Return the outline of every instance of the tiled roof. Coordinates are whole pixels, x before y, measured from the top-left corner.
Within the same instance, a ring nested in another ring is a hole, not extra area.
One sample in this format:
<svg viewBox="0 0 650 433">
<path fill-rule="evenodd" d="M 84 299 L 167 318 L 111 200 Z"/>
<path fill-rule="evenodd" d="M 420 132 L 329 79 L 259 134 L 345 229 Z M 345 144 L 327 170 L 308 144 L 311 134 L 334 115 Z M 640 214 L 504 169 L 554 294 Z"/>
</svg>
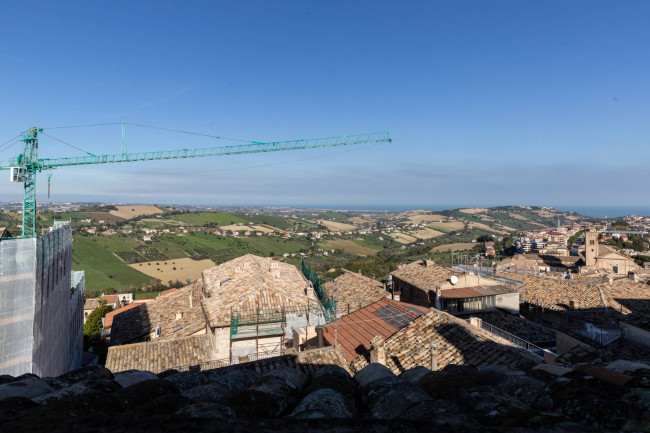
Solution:
<svg viewBox="0 0 650 433">
<path fill-rule="evenodd" d="M 300 352 L 296 354 L 289 354 L 247 362 L 219 368 L 211 370 L 219 374 L 224 374 L 233 370 L 248 369 L 256 371 L 257 373 L 264 374 L 270 371 L 286 368 L 295 368 L 307 374 L 312 374 L 324 366 L 329 365 L 336 365 L 343 368 L 351 373 L 348 363 L 340 350 L 335 350 L 334 347 L 329 346 L 323 348 L 313 349 Z"/>
<path fill-rule="evenodd" d="M 352 272 L 347 270 L 342 270 L 343 274 L 335 279 L 336 283 L 330 282 L 325 284 L 326 290 L 334 297 L 336 289 L 336 285 L 338 285 L 338 310 L 340 314 L 346 314 L 350 313 L 391 295 L 385 289 L 382 283 L 373 279 L 366 277 L 359 273 Z"/>
<path fill-rule="evenodd" d="M 511 293 L 517 293 L 517 289 L 512 289 L 502 285 L 497 286 L 492 286 L 482 287 L 482 286 L 462 288 L 445 289 L 440 291 L 440 298 L 452 299 L 473 298 L 477 297 L 488 296 Z"/>
<path fill-rule="evenodd" d="M 427 308 L 399 302 L 385 298 L 338 319 L 338 324 L 332 321 L 324 328 L 324 337 L 330 345 L 334 345 L 337 340 L 345 355 L 346 359 L 350 362 L 370 349 L 370 340 L 377 335 L 387 338 L 397 332 L 401 328 L 429 310 Z"/>
<path fill-rule="evenodd" d="M 414 286 L 427 289 L 432 290 L 449 280 L 452 276 L 458 273 L 436 264 L 429 260 L 421 260 L 403 266 L 392 272 L 391 275 Z"/>
<path fill-rule="evenodd" d="M 99 299 L 97 298 L 90 298 L 85 300 L 84 305 L 84 310 L 92 310 L 96 309 L 99 305 Z"/>
<path fill-rule="evenodd" d="M 121 308 L 112 311 L 106 314 L 104 318 L 104 330 L 110 329 L 112 326 L 114 316 L 123 312 L 130 309 L 135 308 L 143 303 L 139 301 L 135 301 L 135 302 L 128 304 Z"/>
<path fill-rule="evenodd" d="M 102 295 L 101 298 L 102 299 L 106 300 L 107 304 L 114 304 L 118 302 L 118 296 L 116 295 Z"/>
<path fill-rule="evenodd" d="M 318 302 L 315 294 L 302 274 L 295 266 L 265 258 L 248 254 L 210 269 L 203 271 L 204 294 L 203 305 L 211 327 L 230 326 L 231 312 L 261 309 L 270 310 L 278 310 L 282 307 L 286 308 L 305 307 L 310 303 L 314 304 Z"/>
<path fill-rule="evenodd" d="M 144 370 L 158 373 L 172 368 L 187 367 L 212 360 L 212 336 L 208 334 L 187 337 L 170 340 L 157 340 L 148 342 L 109 347 L 107 356 L 106 367 L 114 372 L 123 371 L 133 369 Z"/>
<path fill-rule="evenodd" d="M 214 360 L 211 335 L 198 335 L 173 340 L 157 341 L 109 347 L 106 367 L 114 373 L 133 369 L 158 373 L 171 369 L 186 370 L 192 366 L 200 366 L 201 370 L 211 370 L 216 374 L 225 374 L 233 370 L 244 369 L 250 369 L 262 374 L 278 369 L 287 368 L 295 368 L 307 374 L 313 373 L 323 366 L 328 365 L 337 365 L 349 371 L 349 365 L 340 350 L 336 350 L 332 347 L 309 350 L 293 354 L 284 355 L 215 368 L 219 364 L 225 360 Z"/>
<path fill-rule="evenodd" d="M 477 366 L 477 368 L 502 366 L 522 368 L 529 368 L 541 361 L 529 352 L 513 345 L 509 342 L 472 325 L 443 311 L 431 309 L 428 313 L 414 321 L 408 326 L 386 339 L 384 346 L 387 366 L 396 374 L 418 366 L 430 367 L 431 363 L 430 343 L 438 345 L 436 358 L 439 370 L 449 364 Z M 367 355 L 358 357 L 351 365 L 353 371 L 358 371 L 368 364 Z"/>
<path fill-rule="evenodd" d="M 642 282 L 637 282 L 627 279 L 614 280 L 612 284 L 606 283 L 598 285 L 604 295 L 609 307 L 622 314 L 645 314 L 650 315 L 650 286 Z"/>
<path fill-rule="evenodd" d="M 499 310 L 492 310 L 488 312 L 481 312 L 473 313 L 472 316 L 480 318 L 486 323 L 516 336 L 537 345 L 544 343 L 555 342 L 556 338 L 556 330 L 543 326 L 521 317 L 517 315 L 512 314 Z"/>
<path fill-rule="evenodd" d="M 518 287 L 523 302 L 558 311 L 564 311 L 569 309 L 570 301 L 575 300 L 575 309 L 597 309 L 605 307 L 599 290 L 597 285 L 575 280 L 559 279 L 555 279 L 532 276 L 525 276 L 524 280 L 524 284 Z"/>
<path fill-rule="evenodd" d="M 176 291 L 180 290 L 176 288 L 172 288 L 167 290 L 166 290 L 159 293 L 158 296 L 158 297 L 162 297 L 172 293 L 178 292 Z"/>
<path fill-rule="evenodd" d="M 201 307 L 201 283 L 198 281 L 162 298 L 150 301 L 129 309 L 118 310 L 113 317 L 113 323 L 111 333 L 111 344 L 123 344 L 139 340 L 154 331 L 156 327 L 161 327 L 161 340 L 183 337 L 194 334 L 206 328 L 206 320 Z"/>
</svg>

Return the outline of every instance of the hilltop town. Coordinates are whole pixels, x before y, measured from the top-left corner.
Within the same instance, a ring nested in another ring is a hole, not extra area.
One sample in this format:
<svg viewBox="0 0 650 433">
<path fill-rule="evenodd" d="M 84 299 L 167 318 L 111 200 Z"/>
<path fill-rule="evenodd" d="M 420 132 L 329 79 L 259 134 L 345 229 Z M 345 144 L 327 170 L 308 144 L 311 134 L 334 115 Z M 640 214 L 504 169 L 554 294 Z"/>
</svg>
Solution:
<svg viewBox="0 0 650 433">
<path fill-rule="evenodd" d="M 544 424 L 550 431 L 639 429 L 649 408 L 641 397 L 650 371 L 650 247 L 646 229 L 648 218 L 636 216 L 604 220 L 537 207 L 472 208 L 441 211 L 377 212 L 276 208 L 264 214 L 262 209 L 183 209 L 162 206 L 69 204 L 39 213 L 39 225 L 53 224 L 39 242 L 50 247 L 47 263 L 36 253 L 37 266 L 60 273 L 52 287 L 34 281 L 46 315 L 32 318 L 34 329 L 51 329 L 54 311 L 58 321 L 74 325 L 63 335 L 51 334 L 4 357 L 0 394 L 30 402 L 11 409 L 5 419 L 21 425 L 39 412 L 43 423 L 62 404 L 77 412 L 72 398 L 101 391 L 123 396 L 144 392 L 155 401 L 167 401 L 177 424 L 199 419 L 230 423 L 277 418 L 290 427 L 293 419 L 399 420 L 419 429 L 441 405 L 457 415 L 437 417 L 441 429 L 535 429 Z M 0 251 L 11 252 L 19 215 L 7 205 L 0 214 L 6 224 Z M 483 407 L 464 402 L 475 394 L 492 402 Z M 459 383 L 458 394 L 441 394 L 440 387 Z M 4 281 L 6 295 L 28 288 Z M 105 423 L 118 409 L 96 409 Z M 398 404 L 391 396 L 414 398 L 413 406 Z M 144 420 L 133 414 L 126 417 L 137 425 Z M 5 311 L 12 318 L 23 310 Z M 48 296 L 50 290 L 66 297 Z"/>
</svg>

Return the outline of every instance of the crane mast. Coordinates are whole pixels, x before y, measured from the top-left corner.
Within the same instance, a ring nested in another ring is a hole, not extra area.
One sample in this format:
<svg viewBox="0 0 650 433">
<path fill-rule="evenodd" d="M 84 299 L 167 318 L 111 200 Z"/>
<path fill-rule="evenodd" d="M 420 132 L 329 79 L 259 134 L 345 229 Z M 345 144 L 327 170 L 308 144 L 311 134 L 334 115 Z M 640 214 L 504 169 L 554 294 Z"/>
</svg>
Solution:
<svg viewBox="0 0 650 433">
<path fill-rule="evenodd" d="M 270 152 L 310 149 L 370 143 L 388 142 L 392 141 L 388 132 L 380 132 L 365 134 L 328 137 L 323 138 L 268 142 L 254 142 L 243 144 L 202 148 L 179 149 L 175 150 L 134 153 L 126 153 L 126 147 L 123 142 L 121 154 L 93 155 L 77 157 L 53 158 L 38 159 L 38 134 L 42 132 L 42 128 L 33 127 L 28 130 L 22 139 L 24 146 L 23 153 L 5 163 L 0 163 L 0 170 L 10 169 L 10 181 L 15 182 L 24 182 L 24 188 L 22 227 L 22 238 L 36 237 L 36 173 L 45 170 L 51 170 L 59 167 L 85 165 L 178 159 Z"/>
</svg>

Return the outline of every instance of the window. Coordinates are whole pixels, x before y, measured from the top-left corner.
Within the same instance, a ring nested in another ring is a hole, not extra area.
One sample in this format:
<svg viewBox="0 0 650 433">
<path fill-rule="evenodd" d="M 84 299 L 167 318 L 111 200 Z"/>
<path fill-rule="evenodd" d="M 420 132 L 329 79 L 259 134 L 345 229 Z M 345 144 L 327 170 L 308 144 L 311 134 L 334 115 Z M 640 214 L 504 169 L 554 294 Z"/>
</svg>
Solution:
<svg viewBox="0 0 650 433">
<path fill-rule="evenodd" d="M 590 240 L 590 245 L 594 245 L 595 243 L 595 241 L 594 240 Z"/>
</svg>

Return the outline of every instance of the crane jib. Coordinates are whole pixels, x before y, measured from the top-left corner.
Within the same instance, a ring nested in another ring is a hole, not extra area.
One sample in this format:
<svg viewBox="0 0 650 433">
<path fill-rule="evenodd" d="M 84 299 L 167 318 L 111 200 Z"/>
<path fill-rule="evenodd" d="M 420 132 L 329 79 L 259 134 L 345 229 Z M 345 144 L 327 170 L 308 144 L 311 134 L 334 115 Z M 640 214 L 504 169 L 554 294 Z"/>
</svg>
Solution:
<svg viewBox="0 0 650 433">
<path fill-rule="evenodd" d="M 388 131 L 356 135 L 348 135 L 320 138 L 270 142 L 253 142 L 242 144 L 216 147 L 133 153 L 125 153 L 126 147 L 123 147 L 123 153 L 106 155 L 92 155 L 76 157 L 54 158 L 38 158 L 38 135 L 43 130 L 38 128 L 31 128 L 25 135 L 23 139 L 25 146 L 24 151 L 17 157 L 11 159 L 8 163 L 0 164 L 0 170 L 9 169 L 11 182 L 24 182 L 23 216 L 22 237 L 36 237 L 36 172 L 68 166 L 131 162 L 202 157 L 211 157 L 244 154 L 311 149 L 371 143 L 392 142 Z"/>
</svg>

